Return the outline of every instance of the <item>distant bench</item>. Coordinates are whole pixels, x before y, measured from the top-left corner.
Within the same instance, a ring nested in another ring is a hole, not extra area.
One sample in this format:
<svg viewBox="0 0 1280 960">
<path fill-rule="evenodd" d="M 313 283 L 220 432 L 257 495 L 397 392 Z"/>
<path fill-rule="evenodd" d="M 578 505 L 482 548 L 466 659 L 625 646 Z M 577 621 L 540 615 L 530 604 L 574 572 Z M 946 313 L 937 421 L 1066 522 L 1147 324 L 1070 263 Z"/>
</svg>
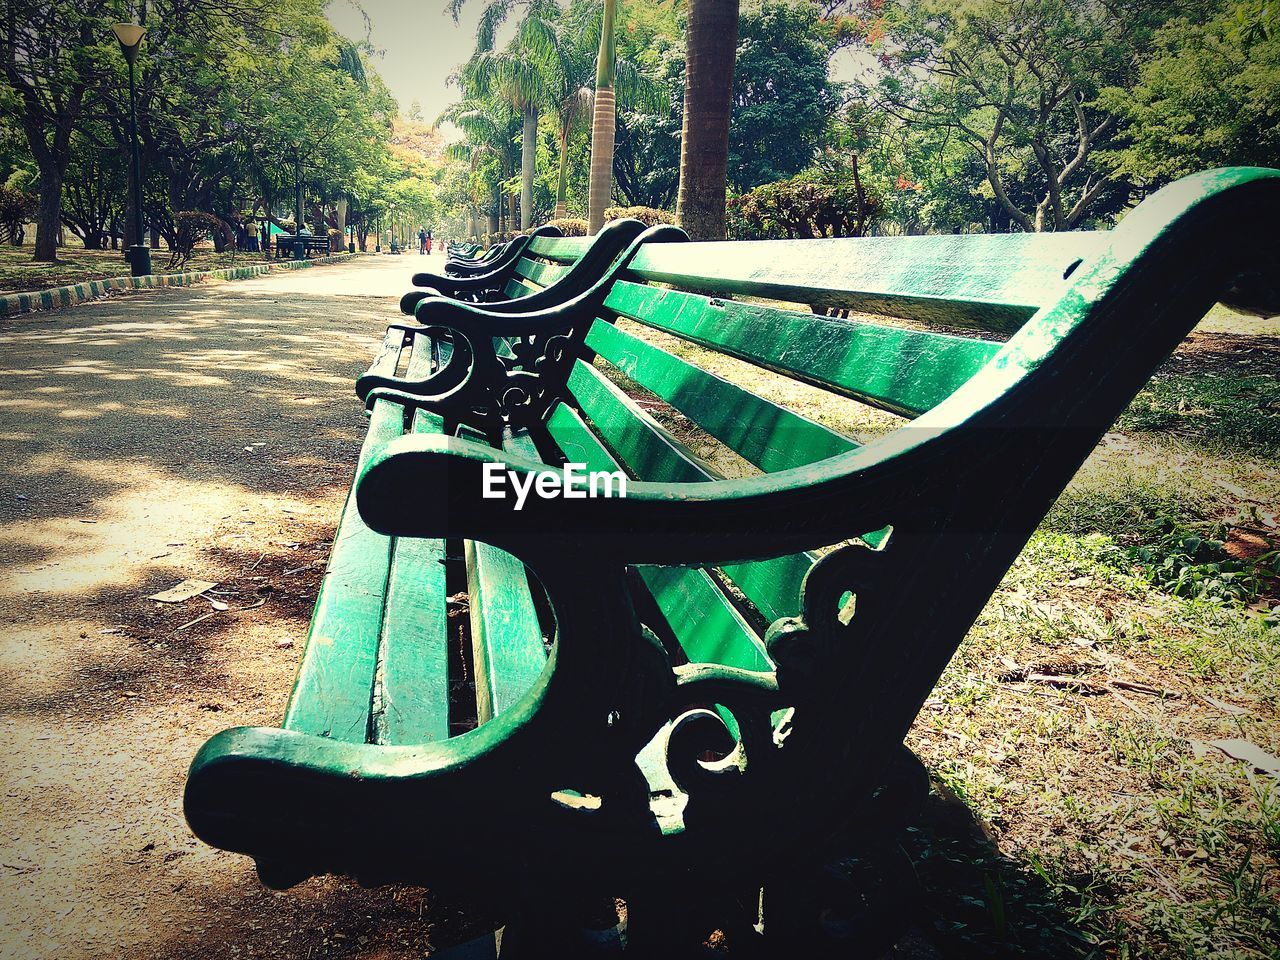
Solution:
<svg viewBox="0 0 1280 960">
<path fill-rule="evenodd" d="M 313 252 L 323 252 L 325 256 L 331 255 L 331 245 L 328 238 L 307 235 L 295 236 L 289 236 L 278 234 L 276 238 L 276 259 L 295 257 L 297 248 L 301 244 L 304 259 Z"/>
<path fill-rule="evenodd" d="M 370 422 L 282 729 L 237 727 L 212 737 L 193 762 L 186 790 L 187 819 L 207 843 L 254 856 L 264 881 L 281 887 L 321 873 L 417 883 L 502 904 L 519 942 L 566 957 L 594 893 L 626 899 L 628 946 L 667 956 L 718 926 L 737 937 L 775 939 L 777 956 L 796 949 L 796 938 L 838 935 L 816 917 L 824 896 L 862 912 L 861 931 L 885 925 L 894 896 L 848 889 L 822 867 L 834 831 L 887 858 L 925 781 L 901 741 L 949 659 L 1049 507 L 1104 432 L 1208 308 L 1244 278 L 1277 268 L 1271 225 L 1280 214 L 1280 172 L 1237 168 L 1188 177 L 1148 198 L 1113 231 L 691 244 L 670 226 L 632 242 L 578 297 L 545 310 L 511 314 L 431 296 L 413 306 L 422 329 L 393 332 L 389 381 L 366 391 Z M 518 510 L 510 479 L 497 499 L 484 496 L 486 464 L 501 464 L 523 482 L 568 461 L 629 476 L 627 497 L 527 497 Z M 802 386 L 902 416 L 897 430 L 869 443 L 778 402 Z M 734 453 L 739 479 L 727 479 L 664 425 L 680 421 Z M 452 624 L 459 600 L 470 630 L 465 646 Z M 852 310 L 853 320 L 816 315 L 812 310 Z"/>
</svg>

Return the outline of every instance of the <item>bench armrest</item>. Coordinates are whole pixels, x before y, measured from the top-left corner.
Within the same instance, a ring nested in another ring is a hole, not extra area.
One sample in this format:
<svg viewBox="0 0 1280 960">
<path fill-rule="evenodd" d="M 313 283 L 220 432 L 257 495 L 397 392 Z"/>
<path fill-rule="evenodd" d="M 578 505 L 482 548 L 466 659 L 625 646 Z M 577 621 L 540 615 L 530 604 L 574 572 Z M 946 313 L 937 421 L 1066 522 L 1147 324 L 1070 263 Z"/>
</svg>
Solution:
<svg viewBox="0 0 1280 960">
<path fill-rule="evenodd" d="M 554 333 L 564 330 L 589 299 L 587 292 L 558 305 L 528 312 L 504 313 L 489 309 L 487 305 L 472 305 L 445 298 L 426 298 L 416 305 L 414 319 L 424 327 L 442 328 L 470 339 L 489 337 L 512 337 Z"/>
<path fill-rule="evenodd" d="M 487 541 L 528 559 L 536 554 L 566 555 L 567 551 L 634 564 L 715 565 L 781 555 L 819 547 L 900 521 L 891 508 L 909 488 L 903 471 L 921 470 L 889 442 L 878 452 L 872 444 L 812 466 L 739 480 L 670 484 L 627 481 L 625 497 L 587 497 L 585 477 L 576 486 L 585 496 L 541 498 L 531 490 L 519 506 L 510 481 L 502 482 L 500 498 L 485 497 L 486 464 L 497 464 L 522 478 L 558 468 L 455 436 L 415 435 L 395 439 L 370 459 L 357 481 L 357 505 L 368 526 L 392 536 L 460 537 Z"/>
<path fill-rule="evenodd" d="M 592 317 L 617 276 L 622 273 L 641 247 L 650 243 L 684 242 L 688 237 L 680 228 L 663 224 L 638 232 L 639 222 L 623 220 L 610 223 L 592 251 L 573 268 L 574 281 L 583 285 L 580 293 L 567 299 L 557 301 L 554 285 L 527 297 L 494 304 L 467 304 L 444 297 L 417 297 L 413 305 L 413 315 L 420 324 L 449 328 L 469 338 L 547 335 L 562 331 L 590 310 Z M 402 309 L 415 298 L 416 291 L 402 298 Z M 629 241 L 620 252 L 620 241 Z"/>
</svg>

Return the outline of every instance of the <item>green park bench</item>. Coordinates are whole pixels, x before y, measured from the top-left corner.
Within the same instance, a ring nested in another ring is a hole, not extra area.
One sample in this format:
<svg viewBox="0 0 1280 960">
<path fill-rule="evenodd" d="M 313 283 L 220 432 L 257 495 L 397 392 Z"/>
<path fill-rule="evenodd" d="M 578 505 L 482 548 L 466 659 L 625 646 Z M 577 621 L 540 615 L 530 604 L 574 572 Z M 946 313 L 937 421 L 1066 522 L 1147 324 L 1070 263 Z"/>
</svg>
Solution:
<svg viewBox="0 0 1280 960">
<path fill-rule="evenodd" d="M 639 220 L 623 219 L 609 223 L 593 238 L 536 238 L 532 244 L 540 253 L 530 251 L 514 266 L 523 272 L 502 291 L 512 296 L 484 301 L 486 311 L 530 316 L 600 292 L 614 270 L 645 244 L 665 237 L 685 239 L 684 232 L 664 224 L 647 229 Z M 441 392 L 467 375 L 468 362 L 451 363 L 453 344 L 447 335 L 428 344 L 421 340 L 427 328 L 420 324 L 394 323 L 387 328 L 382 345 L 366 373 L 356 380 L 356 393 L 363 401 L 374 388 L 390 388 L 420 393 Z M 491 358 L 503 371 L 533 367 L 546 350 L 540 338 L 507 337 L 493 339 Z M 397 374 L 414 348 L 434 351 L 435 363 L 420 375 Z M 422 303 L 443 298 L 435 289 L 417 289 L 401 297 L 400 311 L 416 316 Z M 501 391 L 497 401 L 509 390 L 521 388 L 501 372 L 487 381 Z M 522 379 L 538 380 L 535 371 Z M 547 258 L 541 263 L 534 256 Z"/>
<path fill-rule="evenodd" d="M 420 885 L 494 905 L 513 920 L 503 954 L 546 956 L 593 894 L 626 899 L 628 950 L 689 942 L 718 925 L 734 938 L 790 938 L 823 930 L 794 891 L 812 889 L 835 834 L 891 847 L 900 813 L 921 789 L 901 741 L 957 646 L 1046 512 L 1112 422 L 1210 306 L 1233 290 L 1274 288 L 1280 171 L 1230 168 L 1188 177 L 1148 198 L 1112 231 L 692 244 L 667 234 L 616 262 L 588 292 L 557 308 L 523 315 L 430 299 L 416 309 L 435 343 L 451 329 L 452 357 L 410 347 L 404 388 L 369 392 L 370 423 L 282 728 L 232 728 L 210 739 L 193 762 L 184 799 L 191 828 L 210 845 L 253 856 L 265 883 L 283 887 L 318 873 Z M 567 461 L 628 475 L 627 496 L 516 497 L 510 481 L 486 498 L 486 464 L 504 464 L 522 483 Z M 790 383 L 899 415 L 898 427 L 868 442 L 793 411 L 774 399 Z M 487 363 L 493 338 L 534 337 L 547 351 L 518 368 Z M 733 452 L 724 471 L 700 458 L 665 425 L 682 423 Z M 462 361 L 467 373 L 442 392 L 415 384 Z M 489 380 L 503 377 L 545 402 L 513 402 Z M 850 320 L 821 316 L 813 310 L 852 310 Z"/>
<path fill-rule="evenodd" d="M 524 255 L 528 246 L 536 240 L 561 238 L 561 232 L 558 228 L 548 225 L 536 229 L 529 234 L 518 236 L 509 241 L 492 246 L 480 256 L 473 258 L 446 257 L 445 278 L 469 278 L 501 272 L 503 282 L 511 276 L 510 267 Z M 428 273 L 419 275 L 432 278 L 419 286 L 433 286 L 442 279 L 437 275 Z M 501 290 L 501 283 L 496 287 Z"/>
<path fill-rule="evenodd" d="M 276 259 L 298 256 L 299 247 L 303 258 L 313 253 L 322 253 L 326 256 L 331 255 L 331 243 L 327 236 L 276 234 Z"/>
<path fill-rule="evenodd" d="M 404 295 L 400 303 L 401 312 L 412 315 L 419 301 L 432 297 L 444 297 L 470 302 L 483 302 L 491 309 L 501 302 L 503 312 L 541 309 L 562 302 L 578 294 L 600 276 L 609 264 L 645 227 L 640 221 L 628 219 L 611 222 L 595 236 L 567 238 L 536 233 L 511 242 L 519 244 L 502 263 L 485 272 L 465 277 L 451 277 L 425 272 L 415 273 L 411 281 L 418 288 Z"/>
<path fill-rule="evenodd" d="M 484 251 L 480 244 L 471 242 L 451 242 L 446 247 L 446 255 L 448 259 L 460 262 L 473 261 Z"/>
</svg>

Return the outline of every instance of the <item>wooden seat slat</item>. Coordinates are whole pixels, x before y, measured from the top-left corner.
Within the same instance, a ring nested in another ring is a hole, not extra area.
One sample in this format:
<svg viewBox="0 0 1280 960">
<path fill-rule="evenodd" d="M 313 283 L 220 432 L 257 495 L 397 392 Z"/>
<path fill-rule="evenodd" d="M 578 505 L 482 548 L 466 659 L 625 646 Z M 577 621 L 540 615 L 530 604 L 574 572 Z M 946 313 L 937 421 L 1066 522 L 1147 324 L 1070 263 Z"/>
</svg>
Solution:
<svg viewBox="0 0 1280 960">
<path fill-rule="evenodd" d="M 638 384 L 663 399 L 752 464 L 767 472 L 808 464 L 852 449 L 858 445 L 852 440 L 639 339 L 609 323 L 598 321 L 587 334 L 586 345 Z"/>
<path fill-rule="evenodd" d="M 546 665 L 547 654 L 525 567 L 519 559 L 486 543 L 467 540 L 463 543 L 467 570 L 478 721 L 482 723 L 505 711 L 530 688 Z M 507 435 L 503 448 L 529 457 L 538 458 L 538 454 L 527 434 Z"/>
<path fill-rule="evenodd" d="M 556 237 L 534 236 L 527 247 L 529 252 L 545 259 L 570 264 L 581 258 L 590 247 L 593 237 Z"/>
<path fill-rule="evenodd" d="M 597 433 L 622 463 L 641 479 L 660 482 L 696 482 L 717 478 L 717 474 L 676 441 L 632 400 L 593 367 L 579 361 L 570 377 L 570 383 L 575 397 Z M 725 567 L 725 572 L 746 597 L 770 620 L 796 613 L 801 583 L 814 559 L 807 553 Z"/>
<path fill-rule="evenodd" d="M 671 482 L 696 482 L 708 479 L 708 472 L 692 453 L 667 432 L 658 428 L 646 428 L 642 425 L 647 418 L 634 400 L 623 393 L 592 366 L 578 360 L 570 375 L 568 384 L 579 406 L 590 419 L 598 434 L 636 477 Z"/>
<path fill-rule="evenodd" d="M 1064 275 L 1075 261 L 1093 256 L 1109 241 L 1106 232 L 1080 232 L 830 239 L 783 241 L 732 241 L 691 245 L 653 244 L 642 249 L 628 267 L 634 277 L 728 295 L 749 295 L 801 303 L 852 308 L 867 312 L 1012 332 L 1042 306 L 1056 301 L 1064 288 Z"/>
<path fill-rule="evenodd" d="M 618 281 L 605 301 L 606 308 L 643 323 L 778 372 L 902 415 L 915 416 L 935 406 L 961 386 L 999 351 L 1000 344 L 938 333 L 821 317 L 741 302 L 712 299 L 690 293 Z"/>
<path fill-rule="evenodd" d="M 516 280 L 512 280 L 507 283 L 503 289 L 503 297 L 510 299 L 514 299 L 530 295 L 537 292 L 541 288 L 531 285 Z"/>
<path fill-rule="evenodd" d="M 449 698 L 447 598 L 444 540 L 437 539 L 395 538 L 378 662 L 373 691 L 372 743 L 412 744 L 446 739 L 449 735 Z M 434 367 L 431 349 L 416 349 L 411 353 L 406 373 L 411 378 L 427 377 Z M 422 434 L 440 433 L 445 429 L 442 417 L 422 409 L 413 414 L 412 432 Z"/>
<path fill-rule="evenodd" d="M 706 570 L 680 567 L 638 567 L 638 571 L 690 662 L 718 662 L 750 669 L 772 669 L 759 638 L 725 596 Z M 620 464 L 578 414 L 566 405 L 560 404 L 548 421 L 548 433 L 569 461 L 586 464 L 589 470 L 616 470 Z M 673 457 L 669 462 L 673 470 L 685 471 Z M 652 479 L 666 479 L 655 469 Z"/>
<path fill-rule="evenodd" d="M 285 728 L 349 742 L 365 742 L 369 736 L 373 687 L 391 558 L 391 538 L 370 530 L 360 517 L 353 492 L 348 496 L 335 537 L 335 546 L 320 589 L 303 658 L 286 711 Z M 380 399 L 373 406 L 367 435 L 361 450 L 357 470 L 361 469 L 373 453 L 404 432 L 404 408 Z"/>
<path fill-rule="evenodd" d="M 515 264 L 514 272 L 524 279 L 531 281 L 539 287 L 545 287 L 555 282 L 569 272 L 570 266 L 551 263 L 545 263 L 522 256 Z"/>
</svg>

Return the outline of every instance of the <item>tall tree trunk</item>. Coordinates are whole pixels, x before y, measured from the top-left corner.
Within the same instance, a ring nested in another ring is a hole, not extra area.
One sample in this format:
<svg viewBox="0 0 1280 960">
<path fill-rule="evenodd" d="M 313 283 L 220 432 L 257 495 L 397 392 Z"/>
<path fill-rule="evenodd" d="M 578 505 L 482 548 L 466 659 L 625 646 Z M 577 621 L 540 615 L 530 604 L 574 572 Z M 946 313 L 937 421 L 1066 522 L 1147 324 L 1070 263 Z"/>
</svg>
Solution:
<svg viewBox="0 0 1280 960">
<path fill-rule="evenodd" d="M 687 71 L 683 122 L 677 219 L 693 240 L 715 240 L 724 238 L 728 143 L 739 14 L 738 0 L 688 0 Z"/>
<path fill-rule="evenodd" d="M 538 109 L 536 105 L 530 105 L 525 108 L 523 119 L 521 169 L 522 176 L 520 200 L 520 230 L 528 230 L 532 227 L 533 207 L 533 184 L 535 172 Z"/>
<path fill-rule="evenodd" d="M 57 242 L 60 229 L 62 184 L 62 170 L 42 166 L 38 176 L 39 197 L 36 222 L 37 228 L 33 260 L 55 262 L 57 257 Z"/>
<path fill-rule="evenodd" d="M 596 82 L 593 110 L 593 122 L 588 197 L 588 235 L 594 235 L 603 226 L 605 209 L 610 205 L 616 119 L 614 43 L 614 24 L 616 0 L 604 0 L 600 47 L 598 52 Z"/>
<path fill-rule="evenodd" d="M 567 191 L 568 155 L 571 122 L 563 122 L 560 139 L 560 160 L 557 190 L 557 200 L 554 215 L 554 219 L 564 219 L 567 215 L 567 204 L 566 199 Z"/>
</svg>

